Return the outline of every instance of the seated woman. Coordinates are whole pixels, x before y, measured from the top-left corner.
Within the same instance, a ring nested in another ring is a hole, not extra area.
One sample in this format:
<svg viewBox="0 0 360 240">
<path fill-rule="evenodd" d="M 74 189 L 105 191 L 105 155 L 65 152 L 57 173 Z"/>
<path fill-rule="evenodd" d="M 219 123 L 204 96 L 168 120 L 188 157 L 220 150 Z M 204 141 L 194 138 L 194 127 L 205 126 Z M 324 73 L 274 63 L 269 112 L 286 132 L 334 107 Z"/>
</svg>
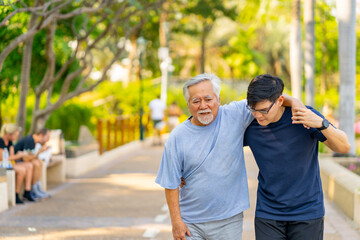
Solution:
<svg viewBox="0 0 360 240">
<path fill-rule="evenodd" d="M 28 162 L 24 162 L 21 160 L 24 156 L 25 153 L 21 152 L 15 153 L 14 149 L 13 142 L 17 140 L 19 135 L 19 127 L 14 124 L 4 124 L 1 129 L 0 148 L 0 158 L 2 161 L 3 152 L 6 147 L 9 153 L 9 161 L 12 161 L 12 164 L 15 171 L 16 177 L 16 204 L 23 204 L 23 202 L 20 198 L 19 195 L 22 183 L 23 183 L 25 179 L 25 191 L 23 197 L 29 201 L 35 201 L 30 193 L 33 169 L 33 165 Z"/>
</svg>

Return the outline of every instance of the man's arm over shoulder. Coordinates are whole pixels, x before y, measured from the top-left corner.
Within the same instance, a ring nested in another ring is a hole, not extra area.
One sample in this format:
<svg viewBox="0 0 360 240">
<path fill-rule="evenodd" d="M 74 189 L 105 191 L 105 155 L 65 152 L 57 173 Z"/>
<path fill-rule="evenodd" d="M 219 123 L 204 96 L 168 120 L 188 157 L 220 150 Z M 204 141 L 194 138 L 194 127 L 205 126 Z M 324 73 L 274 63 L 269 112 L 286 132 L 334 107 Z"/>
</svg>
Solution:
<svg viewBox="0 0 360 240">
<path fill-rule="evenodd" d="M 348 141 L 346 133 L 339 129 L 336 129 L 331 123 L 327 129 L 321 130 L 321 134 L 326 138 L 324 144 L 330 148 L 333 151 L 340 153 L 348 153 L 351 147 Z M 308 126 L 312 128 L 321 128 L 324 117 L 317 111 L 309 106 L 309 109 L 295 108 L 295 112 L 292 119 L 294 124 L 303 124 Z"/>
<path fill-rule="evenodd" d="M 233 115 L 234 114 L 240 121 L 242 122 L 240 122 L 243 126 L 245 130 L 254 119 L 253 115 L 252 115 L 250 110 L 247 107 L 247 101 L 248 100 L 244 99 L 239 101 L 234 101 L 227 105 L 224 105 L 224 108 L 228 109 L 226 110 L 234 111 Z"/>
</svg>

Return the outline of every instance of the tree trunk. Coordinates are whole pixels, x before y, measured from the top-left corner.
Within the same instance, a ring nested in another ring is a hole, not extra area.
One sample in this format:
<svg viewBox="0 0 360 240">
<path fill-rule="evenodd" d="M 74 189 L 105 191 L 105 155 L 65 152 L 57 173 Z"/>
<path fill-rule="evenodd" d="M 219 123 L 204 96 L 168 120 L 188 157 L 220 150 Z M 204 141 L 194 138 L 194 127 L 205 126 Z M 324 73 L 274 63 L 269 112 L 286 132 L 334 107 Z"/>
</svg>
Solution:
<svg viewBox="0 0 360 240">
<path fill-rule="evenodd" d="M 327 51 L 326 43 L 325 42 L 321 44 L 321 48 L 323 53 L 323 57 L 321 59 L 321 77 L 320 90 L 320 94 L 323 95 L 325 94 L 327 86 L 326 81 L 327 83 L 327 77 L 326 64 L 324 56 Z"/>
<path fill-rule="evenodd" d="M 290 37 L 290 60 L 291 78 L 291 82 L 292 96 L 301 100 L 302 98 L 302 57 L 301 36 L 301 32 L 300 9 L 300 0 L 293 0 L 292 13 L 292 19 Z"/>
<path fill-rule="evenodd" d="M 46 123 L 51 114 L 50 112 L 50 114 L 46 114 L 44 115 L 38 116 L 35 114 L 33 114 L 33 116 L 31 124 L 31 128 L 29 132 L 29 134 L 33 134 L 37 132 L 39 130 L 43 128 L 45 128 Z"/>
<path fill-rule="evenodd" d="M 168 47 L 168 36 L 169 28 L 167 20 L 168 11 L 169 5 L 168 1 L 164 1 L 162 5 L 162 11 L 160 15 L 159 30 L 159 37 L 160 47 Z"/>
<path fill-rule="evenodd" d="M 354 126 L 355 120 L 355 88 L 356 90 L 355 80 L 356 68 L 355 70 L 356 58 L 356 0 L 337 0 L 336 3 L 339 34 L 338 41 L 339 68 L 340 82 L 340 101 L 339 126 L 347 135 L 351 146 L 350 155 L 355 155 L 356 151 Z"/>
<path fill-rule="evenodd" d="M 20 94 L 19 107 L 17 115 L 17 125 L 21 128 L 19 136 L 20 138 L 24 136 L 25 132 L 26 116 L 26 101 L 28 93 L 29 87 L 30 75 L 31 65 L 32 51 L 34 36 L 32 36 L 25 41 L 24 42 L 24 47 L 23 52 L 21 72 L 20 89 Z M 32 12 L 28 25 L 28 29 L 31 29 L 36 23 L 37 19 L 37 15 Z M 34 7 L 38 6 L 41 0 L 35 0 Z"/>
<path fill-rule="evenodd" d="M 304 5 L 304 13 L 305 35 L 305 42 L 304 57 L 305 63 L 304 67 L 306 84 L 305 91 L 306 94 L 305 103 L 310 106 L 314 106 L 314 102 L 315 90 L 314 86 L 315 72 L 315 29 L 314 14 L 314 10 L 315 0 L 305 0 Z"/>
<path fill-rule="evenodd" d="M 208 33 L 207 32 L 207 24 L 205 23 L 203 23 L 203 30 L 201 34 L 201 52 L 200 59 L 201 73 L 204 73 L 205 71 L 205 66 L 206 44 L 206 38 Z"/>
<path fill-rule="evenodd" d="M 326 19 L 324 10 L 321 9 L 321 12 L 319 13 L 320 19 L 320 24 L 322 31 L 321 33 L 323 37 L 323 42 L 321 42 L 321 48 L 322 52 L 321 61 L 321 75 L 320 90 L 320 94 L 323 96 L 326 92 L 327 85 L 327 81 L 328 75 L 326 67 L 326 60 L 325 56 L 327 55 L 327 41 L 326 35 L 327 31 L 325 23 Z"/>
<path fill-rule="evenodd" d="M 35 99 L 35 104 L 32 115 L 31 127 L 30 128 L 29 134 L 32 134 L 36 132 L 38 128 L 38 120 L 39 118 L 37 117 L 37 113 L 40 108 L 40 103 L 41 95 L 37 95 Z"/>
<path fill-rule="evenodd" d="M 160 65 L 161 75 L 161 99 L 165 104 L 167 101 L 168 84 L 169 80 L 169 69 L 171 62 L 169 46 L 169 27 L 167 19 L 168 17 L 168 9 L 169 5 L 168 1 L 164 1 L 162 4 L 162 11 L 160 16 L 159 31 L 159 38 L 160 46 L 158 54 L 159 54 Z"/>
<path fill-rule="evenodd" d="M 137 50 L 137 43 L 136 41 L 138 37 L 138 33 L 131 36 L 130 35 L 131 49 L 128 56 L 129 62 L 127 66 L 126 65 L 127 72 L 126 79 L 123 80 L 123 87 L 126 88 L 131 80 L 132 71 L 133 67 L 133 63 L 135 59 Z"/>
</svg>

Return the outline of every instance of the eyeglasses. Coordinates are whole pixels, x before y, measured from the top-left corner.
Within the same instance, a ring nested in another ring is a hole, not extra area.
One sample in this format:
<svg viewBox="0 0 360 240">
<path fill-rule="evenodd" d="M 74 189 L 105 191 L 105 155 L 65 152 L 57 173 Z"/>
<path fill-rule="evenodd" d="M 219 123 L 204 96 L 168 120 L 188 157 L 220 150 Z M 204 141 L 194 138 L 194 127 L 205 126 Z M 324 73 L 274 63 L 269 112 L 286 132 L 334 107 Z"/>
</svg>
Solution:
<svg viewBox="0 0 360 240">
<path fill-rule="evenodd" d="M 253 113 L 257 112 L 263 114 L 268 114 L 268 113 L 271 109 L 274 104 L 275 104 L 276 100 L 270 105 L 270 107 L 266 110 L 257 110 L 252 108 L 248 105 L 247 104 L 247 108 Z"/>
</svg>

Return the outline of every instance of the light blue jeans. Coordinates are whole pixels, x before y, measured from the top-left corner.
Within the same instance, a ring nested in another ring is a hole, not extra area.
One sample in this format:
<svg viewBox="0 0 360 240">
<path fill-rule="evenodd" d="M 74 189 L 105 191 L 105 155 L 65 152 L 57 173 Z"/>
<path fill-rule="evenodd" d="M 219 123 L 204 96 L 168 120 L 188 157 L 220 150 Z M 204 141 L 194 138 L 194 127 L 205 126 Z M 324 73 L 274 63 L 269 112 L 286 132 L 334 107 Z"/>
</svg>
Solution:
<svg viewBox="0 0 360 240">
<path fill-rule="evenodd" d="M 223 220 L 201 223 L 194 223 L 186 224 L 191 234 L 191 237 L 186 236 L 187 240 L 242 240 L 243 222 L 243 212 L 232 217 Z"/>
</svg>

